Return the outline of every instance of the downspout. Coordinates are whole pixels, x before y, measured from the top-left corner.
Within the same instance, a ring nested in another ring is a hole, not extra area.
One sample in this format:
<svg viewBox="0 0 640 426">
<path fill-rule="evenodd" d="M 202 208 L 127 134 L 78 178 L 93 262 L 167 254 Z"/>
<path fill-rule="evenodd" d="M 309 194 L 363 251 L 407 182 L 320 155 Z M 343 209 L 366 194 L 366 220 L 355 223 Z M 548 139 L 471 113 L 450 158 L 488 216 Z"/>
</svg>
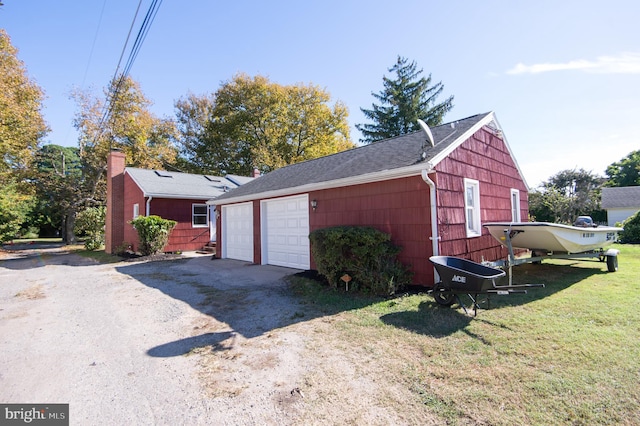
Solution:
<svg viewBox="0 0 640 426">
<path fill-rule="evenodd" d="M 433 167 L 429 164 L 429 170 L 424 169 L 421 173 L 421 177 L 430 188 L 430 202 L 431 224 L 431 235 L 429 238 L 432 243 L 432 255 L 435 256 L 439 255 L 439 243 L 440 237 L 438 234 L 437 211 L 436 196 L 436 185 L 428 176 L 428 170 L 433 171 Z M 434 267 L 434 283 L 439 282 L 439 276 Z"/>
<path fill-rule="evenodd" d="M 153 198 L 152 196 L 149 196 L 146 203 L 146 217 L 150 216 L 150 204 Z"/>
</svg>

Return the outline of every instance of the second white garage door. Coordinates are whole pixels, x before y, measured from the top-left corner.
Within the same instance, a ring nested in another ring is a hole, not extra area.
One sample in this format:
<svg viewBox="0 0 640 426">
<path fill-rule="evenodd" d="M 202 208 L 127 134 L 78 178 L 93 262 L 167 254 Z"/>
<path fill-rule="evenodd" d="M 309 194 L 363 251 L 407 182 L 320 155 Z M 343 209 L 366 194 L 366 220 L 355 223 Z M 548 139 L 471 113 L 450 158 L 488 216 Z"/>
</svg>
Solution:
<svg viewBox="0 0 640 426">
<path fill-rule="evenodd" d="M 261 205 L 262 239 L 262 264 L 268 264 L 289 267 L 299 269 L 309 269 L 310 265 L 309 222 L 309 207 L 308 195 L 303 195 L 263 201 Z"/>
</svg>

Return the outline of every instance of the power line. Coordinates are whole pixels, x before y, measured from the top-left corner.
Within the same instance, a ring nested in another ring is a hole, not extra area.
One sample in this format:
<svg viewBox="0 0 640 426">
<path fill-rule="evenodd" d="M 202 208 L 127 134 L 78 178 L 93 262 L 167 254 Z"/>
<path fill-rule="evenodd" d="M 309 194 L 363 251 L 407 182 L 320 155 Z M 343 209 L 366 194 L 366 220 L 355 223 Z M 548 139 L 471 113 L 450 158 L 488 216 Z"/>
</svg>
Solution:
<svg viewBox="0 0 640 426">
<path fill-rule="evenodd" d="M 122 75 L 127 76 L 129 73 L 144 41 L 153 22 L 160 6 L 163 0 L 153 0 L 147 13 L 144 19 L 135 41 L 130 55 Z"/>
<path fill-rule="evenodd" d="M 83 77 L 81 87 L 84 87 L 85 82 L 91 62 L 96 43 L 99 33 L 106 4 L 106 0 L 104 0 L 103 3 L 95 34 L 93 40 L 89 56 Z"/>
<path fill-rule="evenodd" d="M 114 100 L 117 96 L 134 63 L 162 2 L 162 0 L 153 0 L 145 16 L 132 47 L 122 72 L 119 76 L 120 67 L 135 23 L 141 6 L 142 0 L 140 0 L 119 59 L 112 81 L 115 85 L 112 91 L 108 95 L 104 108 L 103 114 L 98 126 L 98 134 L 95 139 L 101 136 L 104 130 L 103 127 L 108 120 L 111 114 Z"/>
</svg>

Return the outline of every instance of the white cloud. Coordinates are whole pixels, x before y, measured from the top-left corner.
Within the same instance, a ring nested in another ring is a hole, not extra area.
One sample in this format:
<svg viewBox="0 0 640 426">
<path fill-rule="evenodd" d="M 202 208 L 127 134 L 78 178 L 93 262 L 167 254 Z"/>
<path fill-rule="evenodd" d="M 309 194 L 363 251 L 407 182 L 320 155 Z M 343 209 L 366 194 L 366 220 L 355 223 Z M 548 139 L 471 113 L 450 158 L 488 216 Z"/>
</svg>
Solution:
<svg viewBox="0 0 640 426">
<path fill-rule="evenodd" d="M 581 59 L 562 63 L 544 63 L 529 65 L 519 63 L 514 67 L 505 73 L 515 75 L 522 74 L 536 74 L 546 72 L 570 70 L 577 70 L 591 73 L 606 74 L 640 74 L 640 53 L 623 53 L 616 56 L 602 56 L 593 61 Z"/>
</svg>

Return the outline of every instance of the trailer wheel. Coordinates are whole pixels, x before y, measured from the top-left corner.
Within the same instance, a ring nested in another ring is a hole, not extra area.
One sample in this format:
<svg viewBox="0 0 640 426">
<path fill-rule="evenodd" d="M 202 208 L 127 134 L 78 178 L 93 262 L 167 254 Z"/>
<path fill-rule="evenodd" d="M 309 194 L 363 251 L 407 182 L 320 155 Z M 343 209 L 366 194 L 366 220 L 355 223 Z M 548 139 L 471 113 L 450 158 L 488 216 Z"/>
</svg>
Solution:
<svg viewBox="0 0 640 426">
<path fill-rule="evenodd" d="M 439 305 L 444 306 L 450 306 L 454 303 L 455 295 L 449 291 L 446 291 L 444 285 L 441 283 L 437 283 L 433 289 L 433 296 L 435 300 Z"/>
<path fill-rule="evenodd" d="M 618 260 L 617 256 L 606 256 L 606 258 L 607 268 L 608 272 L 616 272 L 618 269 Z"/>
</svg>

